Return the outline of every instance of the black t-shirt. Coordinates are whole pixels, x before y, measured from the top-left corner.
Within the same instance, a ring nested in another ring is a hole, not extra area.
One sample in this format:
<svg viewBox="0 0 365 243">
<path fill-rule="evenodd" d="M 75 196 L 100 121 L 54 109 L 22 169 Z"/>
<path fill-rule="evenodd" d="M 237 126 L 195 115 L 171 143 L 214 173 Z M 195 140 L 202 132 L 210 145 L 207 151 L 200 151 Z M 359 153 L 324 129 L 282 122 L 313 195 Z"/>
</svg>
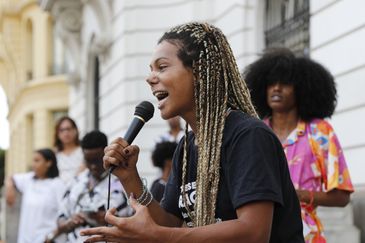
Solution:
<svg viewBox="0 0 365 243">
<path fill-rule="evenodd" d="M 223 137 L 220 167 L 220 177 L 216 209 L 216 221 L 221 221 L 237 219 L 236 209 L 250 202 L 257 201 L 274 201 L 274 212 L 270 239 L 270 243 L 291 243 L 304 242 L 302 228 L 299 203 L 296 193 L 291 181 L 286 159 L 280 142 L 275 135 L 263 122 L 240 111 L 233 111 L 227 116 Z M 173 159 L 173 168 L 166 186 L 164 196 L 160 205 L 168 212 L 184 220 L 188 226 L 192 225 L 182 200 L 182 188 L 181 184 L 183 145 L 183 139 L 178 146 Z M 194 210 L 196 187 L 197 155 L 197 148 L 194 142 L 194 134 L 189 132 L 188 141 L 188 159 L 187 180 L 185 186 L 186 195 L 190 210 Z"/>
<path fill-rule="evenodd" d="M 151 188 L 150 189 L 151 194 L 152 192 L 153 197 L 156 201 L 160 202 L 163 196 L 165 188 L 166 182 L 161 179 L 156 179 L 152 184 Z"/>
</svg>

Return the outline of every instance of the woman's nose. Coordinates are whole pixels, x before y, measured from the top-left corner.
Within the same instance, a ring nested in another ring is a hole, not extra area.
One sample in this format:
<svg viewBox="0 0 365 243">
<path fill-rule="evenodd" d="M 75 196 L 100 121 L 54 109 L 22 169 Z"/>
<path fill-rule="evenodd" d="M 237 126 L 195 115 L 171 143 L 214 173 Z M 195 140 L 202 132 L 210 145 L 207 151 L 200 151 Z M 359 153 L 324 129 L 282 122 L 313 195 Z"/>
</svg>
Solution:
<svg viewBox="0 0 365 243">
<path fill-rule="evenodd" d="M 272 84 L 272 88 L 275 90 L 277 90 L 281 89 L 281 85 L 282 86 L 280 82 L 275 82 L 277 83 Z"/>
<path fill-rule="evenodd" d="M 147 77 L 146 79 L 147 83 L 151 85 L 157 83 L 158 81 L 157 72 L 155 71 L 151 71 L 151 72 Z"/>
</svg>

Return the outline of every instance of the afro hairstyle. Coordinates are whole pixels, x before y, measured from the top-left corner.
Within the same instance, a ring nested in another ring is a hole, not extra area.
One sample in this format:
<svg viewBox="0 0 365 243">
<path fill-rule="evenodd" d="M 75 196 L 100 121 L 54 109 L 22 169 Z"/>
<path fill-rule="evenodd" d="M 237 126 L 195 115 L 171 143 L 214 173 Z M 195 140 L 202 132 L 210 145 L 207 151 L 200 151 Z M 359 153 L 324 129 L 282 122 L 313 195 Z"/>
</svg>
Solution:
<svg viewBox="0 0 365 243">
<path fill-rule="evenodd" d="M 164 142 L 157 143 L 152 154 L 152 159 L 153 165 L 159 168 L 163 169 L 167 160 L 172 160 L 175 150 L 177 146 L 177 143 L 173 142 L 164 141 Z"/>
<path fill-rule="evenodd" d="M 281 48 L 268 50 L 262 57 L 247 67 L 243 74 L 251 94 L 252 101 L 260 117 L 263 118 L 271 116 L 271 109 L 267 103 L 267 87 L 272 84 L 277 83 L 292 84 L 294 87 L 294 91 L 298 110 L 298 114 L 301 119 L 305 121 L 309 121 L 315 118 L 324 118 L 331 117 L 337 104 L 337 96 L 336 85 L 333 77 L 329 71 L 320 64 L 306 57 L 296 57 L 289 49 Z"/>
<path fill-rule="evenodd" d="M 88 149 L 105 148 L 108 144 L 108 140 L 106 135 L 99 131 L 95 130 L 88 133 L 82 138 L 81 145 L 82 149 Z"/>
</svg>

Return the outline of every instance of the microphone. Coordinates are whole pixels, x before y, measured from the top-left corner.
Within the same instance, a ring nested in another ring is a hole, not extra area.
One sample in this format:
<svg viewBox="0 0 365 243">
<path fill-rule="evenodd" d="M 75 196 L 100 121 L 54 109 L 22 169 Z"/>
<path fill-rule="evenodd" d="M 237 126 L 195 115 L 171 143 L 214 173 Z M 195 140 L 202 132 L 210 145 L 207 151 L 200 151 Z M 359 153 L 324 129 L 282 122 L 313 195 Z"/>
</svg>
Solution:
<svg viewBox="0 0 365 243">
<path fill-rule="evenodd" d="M 134 114 L 134 117 L 131 123 L 128 128 L 128 129 L 123 138 L 127 141 L 128 144 L 131 144 L 145 123 L 150 120 L 153 116 L 154 111 L 154 107 L 151 103 L 147 101 L 142 102 L 136 106 Z M 116 167 L 115 165 L 112 165 L 109 172 L 111 173 Z"/>
</svg>

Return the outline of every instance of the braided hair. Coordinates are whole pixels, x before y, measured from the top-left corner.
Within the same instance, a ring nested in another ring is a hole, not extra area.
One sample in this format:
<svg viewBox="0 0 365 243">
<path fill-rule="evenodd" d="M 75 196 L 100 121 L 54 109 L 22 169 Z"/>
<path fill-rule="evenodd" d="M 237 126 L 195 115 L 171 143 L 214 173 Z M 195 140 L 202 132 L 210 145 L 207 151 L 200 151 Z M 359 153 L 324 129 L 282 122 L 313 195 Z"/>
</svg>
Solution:
<svg viewBox="0 0 365 243">
<path fill-rule="evenodd" d="M 197 180 L 196 199 L 194 214 L 190 211 L 185 196 L 183 196 L 183 203 L 195 227 L 211 224 L 215 222 L 215 214 L 218 189 L 220 174 L 220 164 L 221 148 L 227 108 L 240 110 L 253 116 L 257 116 L 256 112 L 251 102 L 250 95 L 245 83 L 240 74 L 233 53 L 225 36 L 220 29 L 207 23 L 200 23 L 194 22 L 177 26 L 166 32 L 160 39 L 158 43 L 166 41 L 177 46 L 179 50 L 177 54 L 185 67 L 192 69 L 195 79 L 194 86 L 197 126 L 196 136 L 198 147 Z M 187 144 L 188 126 L 186 123 L 185 134 L 185 138 L 182 167 L 182 185 L 186 183 L 187 169 Z M 185 195 L 185 187 L 183 186 L 182 193 Z"/>
</svg>

